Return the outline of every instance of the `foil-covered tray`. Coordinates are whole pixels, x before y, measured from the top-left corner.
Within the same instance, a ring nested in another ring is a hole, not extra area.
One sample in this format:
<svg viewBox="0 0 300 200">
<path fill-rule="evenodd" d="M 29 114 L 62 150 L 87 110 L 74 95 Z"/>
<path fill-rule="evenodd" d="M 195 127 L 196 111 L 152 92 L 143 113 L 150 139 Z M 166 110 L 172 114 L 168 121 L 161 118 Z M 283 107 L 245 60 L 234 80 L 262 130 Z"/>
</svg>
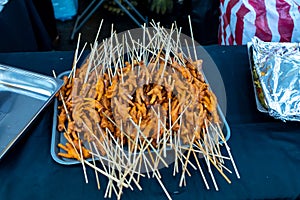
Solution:
<svg viewBox="0 0 300 200">
<path fill-rule="evenodd" d="M 36 73 L 0 64 L 0 160 L 21 137 L 26 131 L 26 130 L 34 120 L 53 98 L 57 91 L 61 88 L 63 81 L 59 79 L 56 79 Z"/>
<path fill-rule="evenodd" d="M 255 72 L 263 94 L 263 98 L 266 104 L 265 108 L 270 116 L 285 121 L 287 120 L 292 121 L 300 121 L 300 47 L 299 43 L 265 42 L 256 37 L 254 37 L 251 44 L 248 44 L 249 55 L 250 59 L 250 64 L 252 64 L 252 72 Z M 255 81 L 254 84 L 256 86 Z"/>
<path fill-rule="evenodd" d="M 268 106 L 267 106 L 263 91 L 262 90 L 262 89 L 258 75 L 254 65 L 253 55 L 253 51 L 252 42 L 248 42 L 247 45 L 248 55 L 250 66 L 251 75 L 253 84 L 254 91 L 256 104 L 257 109 L 261 112 L 266 113 L 268 112 Z"/>
<path fill-rule="evenodd" d="M 59 142 L 60 143 L 65 144 L 67 141 L 63 135 L 62 133 L 57 130 L 58 120 L 58 102 L 57 98 L 55 98 L 54 103 L 54 109 L 53 122 L 52 131 L 51 146 L 51 150 L 50 148 L 52 158 L 58 163 L 64 165 L 69 165 L 80 164 L 80 161 L 73 159 L 64 158 L 59 156 L 58 155 L 59 152 L 63 153 L 63 150 L 58 147 Z M 222 122 L 223 126 L 222 130 L 225 137 L 226 141 L 228 141 L 231 135 L 230 127 L 229 126 L 226 120 L 224 115 L 219 106 L 216 108 L 218 109 L 218 113 Z M 70 71 L 66 71 L 58 75 L 58 78 L 63 78 L 64 76 L 68 76 L 70 73 Z M 168 159 L 171 160 L 175 158 L 171 151 L 169 154 L 168 152 Z M 222 143 L 222 141 L 219 142 Z"/>
</svg>

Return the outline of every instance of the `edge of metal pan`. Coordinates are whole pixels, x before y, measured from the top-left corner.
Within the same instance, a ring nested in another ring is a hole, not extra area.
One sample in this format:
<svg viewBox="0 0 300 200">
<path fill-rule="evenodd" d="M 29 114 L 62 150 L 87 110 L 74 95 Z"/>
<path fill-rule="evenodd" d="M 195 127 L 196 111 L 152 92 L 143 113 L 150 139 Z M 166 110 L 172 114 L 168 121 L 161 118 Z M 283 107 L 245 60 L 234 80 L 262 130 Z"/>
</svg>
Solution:
<svg viewBox="0 0 300 200">
<path fill-rule="evenodd" d="M 0 160 L 16 143 L 26 131 L 27 129 L 38 116 L 51 101 L 63 84 L 62 80 L 34 72 L 17 68 L 2 64 L 0 64 L 0 135 Z M 19 109 L 23 109 L 20 115 Z"/>
</svg>

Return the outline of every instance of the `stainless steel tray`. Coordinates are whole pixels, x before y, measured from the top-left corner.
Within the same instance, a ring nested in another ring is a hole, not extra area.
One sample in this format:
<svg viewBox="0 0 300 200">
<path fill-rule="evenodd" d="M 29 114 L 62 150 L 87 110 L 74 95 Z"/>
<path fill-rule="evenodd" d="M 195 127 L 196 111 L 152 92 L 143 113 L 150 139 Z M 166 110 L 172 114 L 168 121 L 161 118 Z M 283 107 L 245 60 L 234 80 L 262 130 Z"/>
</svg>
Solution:
<svg viewBox="0 0 300 200">
<path fill-rule="evenodd" d="M 33 121 L 52 99 L 63 83 L 61 79 L 56 79 L 36 73 L 0 64 L 0 159 L 4 156 L 7 151 L 14 145 Z"/>
<path fill-rule="evenodd" d="M 57 110 L 58 105 L 58 101 L 56 98 L 54 101 L 54 108 L 53 123 L 52 130 L 51 149 L 51 155 L 54 160 L 58 163 L 60 164 L 67 165 L 80 164 L 79 160 L 65 158 L 58 156 L 59 151 L 60 152 L 64 152 L 57 146 L 59 143 L 65 144 L 67 141 L 64 137 L 62 133 L 57 130 L 57 124 L 58 108 Z M 218 110 L 221 120 L 224 124 L 223 129 L 226 141 L 228 141 L 230 137 L 231 134 L 229 126 L 226 120 L 224 115 L 221 110 L 219 106 L 218 105 Z M 59 74 L 58 78 L 63 78 L 63 76 L 68 76 L 70 73 L 70 71 L 67 71 L 60 74 Z M 172 155 L 169 156 L 172 157 Z"/>
<path fill-rule="evenodd" d="M 260 80 L 255 80 L 254 71 L 254 67 L 252 51 L 252 42 L 248 42 L 247 45 L 248 55 L 250 67 L 250 69 L 252 77 L 253 86 L 254 90 L 255 98 L 257 109 L 261 112 L 266 113 L 268 112 L 266 102 L 264 107 L 263 103 L 260 101 L 265 101 L 265 99 L 259 99 L 258 89 L 256 83 L 255 85 L 255 81 L 259 81 Z"/>
</svg>

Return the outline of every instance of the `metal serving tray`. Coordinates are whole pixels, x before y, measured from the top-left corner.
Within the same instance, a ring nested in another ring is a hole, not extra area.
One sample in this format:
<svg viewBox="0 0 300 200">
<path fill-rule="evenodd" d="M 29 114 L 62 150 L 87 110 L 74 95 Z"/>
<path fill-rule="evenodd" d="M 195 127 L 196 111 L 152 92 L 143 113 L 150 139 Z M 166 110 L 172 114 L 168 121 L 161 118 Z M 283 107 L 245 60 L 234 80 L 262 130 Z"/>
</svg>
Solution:
<svg viewBox="0 0 300 200">
<path fill-rule="evenodd" d="M 62 133 L 57 130 L 57 126 L 58 120 L 57 122 L 58 111 L 57 106 L 58 108 L 58 101 L 55 97 L 54 104 L 54 108 L 53 123 L 52 130 L 51 149 L 51 155 L 52 157 L 57 163 L 65 165 L 69 165 L 80 164 L 79 160 L 65 158 L 58 156 L 59 151 L 60 152 L 65 152 L 59 148 L 58 145 L 60 143 L 65 144 L 67 141 L 64 137 Z M 223 132 L 225 136 L 226 142 L 229 139 L 231 134 L 229 126 L 225 118 L 225 117 L 220 108 L 218 104 L 218 112 L 222 122 L 223 122 Z M 67 71 L 60 74 L 59 74 L 58 78 L 63 78 L 63 76 L 68 76 L 70 73 L 70 71 Z M 219 142 L 222 143 L 222 141 Z"/>
<path fill-rule="evenodd" d="M 250 67 L 250 69 L 252 77 L 253 86 L 254 90 L 255 98 L 257 109 L 261 112 L 266 113 L 268 112 L 267 108 L 263 105 L 261 101 L 265 101 L 265 99 L 259 99 L 258 91 L 257 91 L 258 89 L 255 83 L 255 81 L 259 81 L 260 80 L 255 80 L 254 73 L 254 64 L 252 50 L 252 42 L 248 42 L 247 45 L 248 55 Z"/>
<path fill-rule="evenodd" d="M 56 79 L 36 73 L 0 64 L 0 159 L 4 156 L 7 151 L 13 146 L 33 121 L 52 99 L 63 83 L 61 79 Z"/>
</svg>

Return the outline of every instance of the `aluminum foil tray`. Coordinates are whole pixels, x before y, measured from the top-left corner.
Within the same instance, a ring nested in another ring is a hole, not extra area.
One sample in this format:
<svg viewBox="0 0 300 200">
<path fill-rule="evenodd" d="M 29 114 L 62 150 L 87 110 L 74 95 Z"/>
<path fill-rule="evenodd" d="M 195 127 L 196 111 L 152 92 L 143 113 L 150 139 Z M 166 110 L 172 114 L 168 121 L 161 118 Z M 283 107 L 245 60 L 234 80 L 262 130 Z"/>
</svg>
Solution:
<svg viewBox="0 0 300 200">
<path fill-rule="evenodd" d="M 57 130 L 57 126 L 58 120 L 57 122 L 58 110 L 58 101 L 55 97 L 54 104 L 53 127 L 52 128 L 51 150 L 51 155 L 52 157 L 57 163 L 65 165 L 69 165 L 80 164 L 79 160 L 65 158 L 58 156 L 59 151 L 60 152 L 65 152 L 57 146 L 60 143 L 65 144 L 67 141 L 64 137 L 62 133 Z M 223 131 L 226 141 L 228 141 L 230 137 L 231 134 L 229 126 L 226 120 L 224 115 L 221 110 L 219 106 L 218 105 L 218 110 L 220 118 L 223 124 Z M 62 73 L 57 77 L 62 79 L 64 75 L 65 76 L 68 76 L 70 73 L 70 71 L 67 71 Z M 171 153 L 169 154 L 168 155 L 168 159 L 174 159 L 174 155 Z M 219 142 L 222 143 L 222 141 Z"/>
<path fill-rule="evenodd" d="M 0 64 L 0 160 L 8 151 L 22 136 L 33 121 L 52 99 L 59 89 L 61 88 L 63 81 L 61 80 L 24 70 Z"/>
<path fill-rule="evenodd" d="M 300 86 L 299 82 L 300 62 L 299 60 L 300 56 L 300 47 L 299 43 L 277 42 L 265 42 L 254 36 L 251 43 L 248 43 L 248 48 L 249 58 L 255 91 L 256 100 L 258 111 L 266 112 L 271 116 L 277 119 L 281 119 L 283 121 L 300 121 Z"/>
</svg>

